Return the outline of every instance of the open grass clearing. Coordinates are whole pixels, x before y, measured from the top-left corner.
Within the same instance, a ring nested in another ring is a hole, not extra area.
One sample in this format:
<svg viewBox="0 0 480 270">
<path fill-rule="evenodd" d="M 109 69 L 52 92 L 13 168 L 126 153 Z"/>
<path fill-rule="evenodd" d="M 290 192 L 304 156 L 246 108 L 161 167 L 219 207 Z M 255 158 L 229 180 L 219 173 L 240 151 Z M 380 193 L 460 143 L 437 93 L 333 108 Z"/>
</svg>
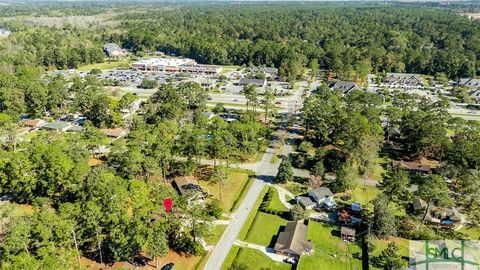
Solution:
<svg viewBox="0 0 480 270">
<path fill-rule="evenodd" d="M 362 259 L 361 261 L 362 252 L 361 247 L 355 243 L 346 244 L 340 237 L 340 228 L 337 226 L 327 226 L 319 222 L 310 221 L 308 226 L 307 239 L 313 243 L 314 249 L 314 253 L 311 255 L 306 255 L 302 256 L 297 267 L 297 270 L 305 270 L 318 269 L 319 263 L 320 263 L 323 269 L 335 270 L 348 269 L 362 269 Z"/>
<path fill-rule="evenodd" d="M 231 250 L 221 269 L 226 270 L 231 269 L 231 265 L 246 267 L 241 269 L 255 270 L 262 269 L 288 270 L 293 269 L 292 265 L 290 264 L 273 261 L 260 251 L 253 249 L 245 248 L 241 248 L 234 246 Z"/>
<path fill-rule="evenodd" d="M 256 244 L 263 246 L 268 246 L 273 247 L 280 229 L 286 225 L 288 221 L 287 220 L 275 215 L 265 213 L 259 211 L 256 216 L 250 229 L 245 240 L 246 242 Z"/>
<path fill-rule="evenodd" d="M 113 61 L 100 63 L 85 65 L 78 68 L 77 70 L 82 71 L 90 71 L 93 69 L 98 69 L 102 70 L 115 69 L 122 68 L 120 69 L 129 68 L 130 66 L 131 61 L 127 60 L 123 60 L 121 61 Z"/>
</svg>

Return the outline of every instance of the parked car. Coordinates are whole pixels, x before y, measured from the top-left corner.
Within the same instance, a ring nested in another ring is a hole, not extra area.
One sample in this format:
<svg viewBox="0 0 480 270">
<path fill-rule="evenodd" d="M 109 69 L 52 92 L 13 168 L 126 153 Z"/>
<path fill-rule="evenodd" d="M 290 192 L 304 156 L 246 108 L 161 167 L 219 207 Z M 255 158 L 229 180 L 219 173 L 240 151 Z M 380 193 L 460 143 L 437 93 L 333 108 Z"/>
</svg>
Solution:
<svg viewBox="0 0 480 270">
<path fill-rule="evenodd" d="M 165 265 L 160 269 L 163 270 L 169 270 L 173 269 L 174 265 L 174 264 L 173 262 L 169 262 L 169 263 Z"/>
<path fill-rule="evenodd" d="M 286 263 L 295 264 L 297 263 L 297 260 L 294 258 L 292 257 L 288 257 L 284 259 L 285 264 Z"/>
</svg>

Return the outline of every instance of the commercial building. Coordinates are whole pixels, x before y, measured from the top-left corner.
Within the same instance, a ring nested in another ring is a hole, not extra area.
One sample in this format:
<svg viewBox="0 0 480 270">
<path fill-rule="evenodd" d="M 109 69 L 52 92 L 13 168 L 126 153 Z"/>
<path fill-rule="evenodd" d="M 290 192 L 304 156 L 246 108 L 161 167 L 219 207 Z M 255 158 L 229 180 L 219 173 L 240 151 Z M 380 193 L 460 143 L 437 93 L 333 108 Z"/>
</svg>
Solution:
<svg viewBox="0 0 480 270">
<path fill-rule="evenodd" d="M 216 66 L 197 64 L 196 60 L 185 58 L 151 58 L 147 59 L 143 59 L 132 64 L 132 69 L 138 71 L 147 71 L 170 72 L 180 72 L 202 74 L 217 74 L 221 71 L 221 67 Z"/>
<path fill-rule="evenodd" d="M 127 51 L 123 49 L 122 49 L 115 43 L 108 43 L 104 45 L 103 49 L 108 56 L 108 57 L 113 58 L 118 58 L 123 56 L 127 54 Z"/>
</svg>

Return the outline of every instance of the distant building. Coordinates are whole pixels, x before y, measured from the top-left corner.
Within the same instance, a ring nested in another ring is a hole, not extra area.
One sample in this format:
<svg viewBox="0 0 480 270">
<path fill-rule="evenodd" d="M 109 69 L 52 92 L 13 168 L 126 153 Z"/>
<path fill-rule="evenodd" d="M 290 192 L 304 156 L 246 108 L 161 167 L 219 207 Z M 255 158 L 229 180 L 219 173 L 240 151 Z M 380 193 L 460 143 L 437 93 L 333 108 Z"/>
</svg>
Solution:
<svg viewBox="0 0 480 270">
<path fill-rule="evenodd" d="M 413 159 L 409 161 L 394 161 L 392 162 L 393 168 L 398 169 L 396 168 L 401 168 L 409 172 L 416 173 L 421 173 L 426 174 L 432 172 L 438 165 L 438 161 L 430 160 L 429 160 L 425 158 L 421 157 L 419 158 Z"/>
<path fill-rule="evenodd" d="M 123 49 L 122 49 L 115 43 L 108 43 L 104 45 L 103 49 L 109 58 L 119 58 L 125 56 L 127 53 L 127 51 Z"/>
<path fill-rule="evenodd" d="M 459 86 L 462 86 L 470 88 L 480 88 L 480 79 L 472 78 L 461 78 L 458 83 Z"/>
<path fill-rule="evenodd" d="M 341 237 L 344 241 L 351 242 L 355 241 L 356 231 L 355 229 L 343 226 L 341 228 Z"/>
<path fill-rule="evenodd" d="M 264 79 L 255 79 L 241 78 L 238 83 L 238 86 L 253 85 L 257 86 L 258 87 L 265 87 L 267 83 L 268 82 Z"/>
<path fill-rule="evenodd" d="M 277 240 L 274 246 L 274 249 L 277 254 L 284 255 L 298 259 L 299 259 L 302 254 L 307 253 L 311 253 L 313 249 L 312 243 L 306 240 L 306 236 L 308 227 L 302 223 L 297 221 L 291 221 L 293 222 L 288 222 L 283 232 L 280 232 Z"/>
<path fill-rule="evenodd" d="M 101 132 L 105 134 L 105 135 L 109 137 L 118 139 L 119 138 L 125 136 L 128 132 L 128 130 L 123 128 L 115 128 L 111 129 L 101 129 Z"/>
<path fill-rule="evenodd" d="M 480 101 L 480 88 L 479 90 L 475 90 L 470 92 L 469 95 L 471 99 L 477 103 L 479 103 Z"/>
<path fill-rule="evenodd" d="M 70 122 L 58 121 L 54 121 L 56 122 L 52 122 L 42 125 L 41 128 L 44 129 L 49 130 L 64 131 L 68 130 L 72 125 Z"/>
<path fill-rule="evenodd" d="M 308 196 L 299 196 L 295 198 L 297 203 L 302 207 L 305 209 L 314 209 L 317 204 Z"/>
<path fill-rule="evenodd" d="M 21 122 L 22 126 L 33 128 L 38 128 L 46 124 L 46 121 L 45 121 L 41 119 L 23 119 Z"/>
<path fill-rule="evenodd" d="M 7 36 L 11 35 L 11 31 L 6 29 L 2 29 L 4 28 L 0 29 L 0 37 L 9 37 Z"/>
<path fill-rule="evenodd" d="M 384 79 L 384 82 L 392 87 L 422 87 L 425 85 L 424 84 L 421 79 L 421 75 L 419 74 L 403 73 L 387 73 Z"/>
<path fill-rule="evenodd" d="M 174 182 L 173 180 L 174 187 L 178 190 L 181 195 L 187 195 L 188 192 L 201 192 L 202 190 L 195 178 L 194 176 L 177 176 L 179 177 L 175 177 Z"/>
<path fill-rule="evenodd" d="M 360 88 L 354 82 L 348 81 L 338 81 L 333 84 L 331 84 L 329 88 L 333 91 L 335 90 L 339 90 L 344 94 L 348 94 L 354 90 L 359 90 Z"/>
<path fill-rule="evenodd" d="M 209 65 L 196 64 L 198 63 L 195 60 L 186 58 L 150 58 L 146 59 L 143 59 L 132 64 L 131 66 L 133 70 L 142 71 L 174 72 L 181 72 L 201 74 L 209 74 L 211 75 L 220 73 L 221 67 Z"/>
</svg>

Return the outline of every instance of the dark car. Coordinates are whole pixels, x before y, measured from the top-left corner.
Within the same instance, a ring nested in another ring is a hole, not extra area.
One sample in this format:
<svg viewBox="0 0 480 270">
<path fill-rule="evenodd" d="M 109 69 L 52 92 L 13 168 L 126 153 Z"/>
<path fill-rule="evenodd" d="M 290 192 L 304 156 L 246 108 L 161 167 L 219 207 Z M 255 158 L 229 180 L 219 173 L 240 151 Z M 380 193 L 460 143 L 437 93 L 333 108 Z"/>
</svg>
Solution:
<svg viewBox="0 0 480 270">
<path fill-rule="evenodd" d="M 161 270 L 169 270 L 173 269 L 174 265 L 174 264 L 173 262 L 169 262 L 169 263 L 162 267 Z"/>
</svg>

